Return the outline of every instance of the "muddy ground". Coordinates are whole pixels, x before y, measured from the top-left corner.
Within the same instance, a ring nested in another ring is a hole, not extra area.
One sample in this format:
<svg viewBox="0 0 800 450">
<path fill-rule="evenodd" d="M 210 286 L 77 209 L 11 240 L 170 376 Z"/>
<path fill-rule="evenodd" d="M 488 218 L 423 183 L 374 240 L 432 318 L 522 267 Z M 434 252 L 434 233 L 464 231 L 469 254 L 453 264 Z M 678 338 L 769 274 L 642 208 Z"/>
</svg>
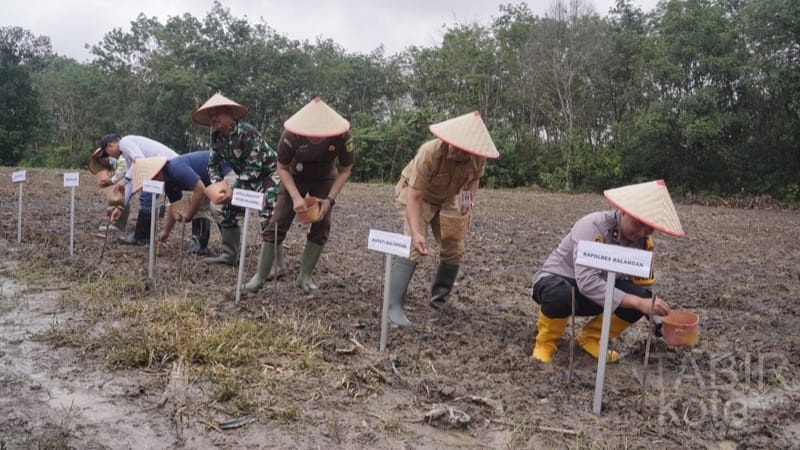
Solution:
<svg viewBox="0 0 800 450">
<path fill-rule="evenodd" d="M 444 312 L 431 311 L 426 300 L 437 261 L 431 256 L 418 267 L 410 289 L 410 328 L 390 328 L 387 353 L 378 353 L 384 255 L 366 249 L 369 229 L 400 232 L 400 222 L 390 203 L 392 186 L 349 183 L 337 201 L 332 236 L 314 274 L 320 290 L 306 295 L 293 285 L 305 237 L 304 226 L 294 226 L 285 243 L 290 275 L 235 304 L 236 268 L 206 266 L 193 256 L 180 261 L 180 227 L 176 228 L 167 247 L 159 250 L 154 281 L 147 283 L 148 248 L 120 246 L 110 240 L 99 265 L 103 239 L 96 229 L 103 220 L 103 199 L 89 174 L 83 172 L 77 193 L 74 256 L 69 255 L 69 189 L 63 187 L 63 172 L 28 170 L 24 191 L 22 242 L 17 244 L 17 185 L 11 185 L 11 168 L 0 168 L 0 282 L 0 448 L 800 448 L 800 346 L 797 299 L 800 294 L 800 214 L 797 210 L 729 208 L 677 203 L 686 238 L 656 237 L 656 291 L 676 308 L 694 311 L 701 316 L 699 345 L 691 349 L 669 347 L 656 338 L 650 350 L 645 408 L 640 409 L 647 324 L 640 321 L 611 343 L 624 360 L 607 368 L 601 416 L 591 413 L 597 362 L 576 347 L 572 380 L 568 380 L 569 328 L 551 365 L 542 365 L 530 359 L 538 309 L 529 296 L 531 275 L 576 219 L 588 212 L 609 207 L 603 196 L 550 194 L 532 190 L 481 190 L 477 195 L 476 215 L 455 289 Z M 233 400 L 221 400 L 195 361 L 159 360 L 128 369 L 109 359 L 100 347 L 45 339 L 53 330 L 92 324 L 91 332 L 100 337 L 115 325 L 85 317 L 89 312 L 60 299 L 84 285 L 113 271 L 142 281 L 142 290 L 120 294 L 119 301 L 158 302 L 163 294 L 199 299 L 219 315 L 262 322 L 296 320 L 299 340 L 307 326 L 320 336 L 307 363 L 272 358 L 262 361 L 263 401 L 244 409 Z M 253 274 L 259 249 L 255 219 L 250 221 L 245 277 Z M 219 235 L 215 228 L 210 247 L 219 251 Z M 426 415 L 439 409 L 443 416 L 426 420 Z M 226 420 L 245 418 L 228 428 Z"/>
</svg>

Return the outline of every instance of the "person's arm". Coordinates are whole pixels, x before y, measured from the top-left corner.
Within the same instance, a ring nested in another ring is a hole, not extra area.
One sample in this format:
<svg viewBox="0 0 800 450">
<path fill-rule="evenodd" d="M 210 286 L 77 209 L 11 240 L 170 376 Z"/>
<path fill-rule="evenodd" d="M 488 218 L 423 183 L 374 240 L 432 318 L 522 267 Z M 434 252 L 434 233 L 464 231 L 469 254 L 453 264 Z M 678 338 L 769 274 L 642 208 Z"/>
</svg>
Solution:
<svg viewBox="0 0 800 450">
<path fill-rule="evenodd" d="M 284 187 L 291 198 L 293 203 L 293 208 L 296 210 L 303 210 L 305 207 L 305 202 L 303 198 L 300 194 L 295 183 L 291 170 L 290 165 L 277 162 L 277 172 L 280 178 L 281 183 Z"/>
<path fill-rule="evenodd" d="M 156 239 L 157 244 L 164 244 L 167 240 L 176 221 L 174 215 L 168 212 L 165 219 L 164 225 L 161 231 L 157 234 Z"/>
<path fill-rule="evenodd" d="M 205 187 L 202 180 L 198 180 L 195 185 L 192 191 L 192 197 L 189 208 L 187 212 L 187 216 L 182 218 L 182 222 L 187 222 L 192 220 L 194 216 L 200 208 L 205 198 Z"/>
<path fill-rule="evenodd" d="M 406 216 L 410 226 L 412 242 L 412 247 L 422 255 L 430 255 L 430 250 L 427 245 L 424 231 L 419 229 L 419 224 L 421 221 L 421 216 L 423 197 L 423 192 L 414 188 L 409 185 L 407 195 Z"/>
<path fill-rule="evenodd" d="M 620 303 L 620 307 L 636 309 L 645 314 L 650 314 L 651 299 L 640 297 L 630 293 L 626 293 L 623 297 Z M 660 316 L 667 316 L 670 312 L 670 306 L 661 297 L 657 297 L 653 306 L 653 314 Z"/>
<path fill-rule="evenodd" d="M 338 174 L 328 194 L 328 198 L 323 200 L 322 204 L 321 215 L 324 217 L 332 208 L 331 200 L 335 201 L 335 200 L 348 180 L 352 170 L 352 164 L 347 166 L 338 166 Z"/>
</svg>

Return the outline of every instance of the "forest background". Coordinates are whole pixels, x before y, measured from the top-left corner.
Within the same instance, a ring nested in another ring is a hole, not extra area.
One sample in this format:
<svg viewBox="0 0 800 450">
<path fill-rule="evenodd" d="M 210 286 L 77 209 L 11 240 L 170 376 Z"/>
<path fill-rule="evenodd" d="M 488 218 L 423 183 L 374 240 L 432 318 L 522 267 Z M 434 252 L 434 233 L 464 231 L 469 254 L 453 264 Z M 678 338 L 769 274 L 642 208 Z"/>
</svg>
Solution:
<svg viewBox="0 0 800 450">
<path fill-rule="evenodd" d="M 464 23 L 444 28 L 440 47 L 409 47 L 397 54 L 386 55 L 381 46 L 369 54 L 349 53 L 333 40 L 297 41 L 275 32 L 264 19 L 258 24 L 235 16 L 217 2 L 203 19 L 186 14 L 161 21 L 141 14 L 132 21 L 130 30 L 112 29 L 91 50 L 92 58 L 84 63 L 54 53 L 49 38 L 15 26 L 0 28 L 0 140 L 0 166 L 82 168 L 100 136 L 110 132 L 144 135 L 160 141 L 181 153 L 208 147 L 209 130 L 191 123 L 190 114 L 217 90 L 250 108 L 249 119 L 273 145 L 281 134 L 283 121 L 317 95 L 351 121 L 358 154 L 352 177 L 357 181 L 393 182 L 422 143 L 431 138 L 427 125 L 479 109 L 502 156 L 488 165 L 482 185 L 492 187 L 537 186 L 548 190 L 597 192 L 609 187 L 664 177 L 675 195 L 767 195 L 791 205 L 800 201 L 800 2 L 790 0 L 663 0 L 651 11 L 643 11 L 626 0 L 620 0 L 606 17 L 593 13 L 584 0 L 556 0 L 544 17 L 533 15 L 525 3 L 502 5 L 491 24 Z"/>
</svg>

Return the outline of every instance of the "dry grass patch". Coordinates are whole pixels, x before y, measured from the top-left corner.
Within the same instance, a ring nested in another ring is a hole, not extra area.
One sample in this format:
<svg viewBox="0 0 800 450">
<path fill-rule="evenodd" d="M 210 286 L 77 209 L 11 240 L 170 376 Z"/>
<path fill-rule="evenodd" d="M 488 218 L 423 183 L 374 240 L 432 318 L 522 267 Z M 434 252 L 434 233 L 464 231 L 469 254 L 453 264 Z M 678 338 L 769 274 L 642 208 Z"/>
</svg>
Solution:
<svg viewBox="0 0 800 450">
<path fill-rule="evenodd" d="M 311 376 L 320 375 L 328 366 L 318 348 L 329 333 L 329 327 L 291 313 L 265 318 L 221 317 L 218 312 L 206 306 L 202 300 L 177 296 L 147 297 L 143 283 L 118 275 L 101 281 L 85 284 L 62 296 L 62 307 L 81 311 L 81 320 L 57 323 L 42 337 L 53 344 L 79 347 L 82 352 L 95 354 L 113 367 L 122 369 L 139 368 L 166 370 L 171 363 L 180 359 L 186 363 L 191 378 L 211 383 L 214 401 L 229 402 L 240 411 L 253 413 L 266 402 L 265 396 L 274 396 L 289 390 L 302 390 L 296 384 Z M 289 405 L 277 405 L 266 414 L 291 421 L 298 412 Z"/>
</svg>

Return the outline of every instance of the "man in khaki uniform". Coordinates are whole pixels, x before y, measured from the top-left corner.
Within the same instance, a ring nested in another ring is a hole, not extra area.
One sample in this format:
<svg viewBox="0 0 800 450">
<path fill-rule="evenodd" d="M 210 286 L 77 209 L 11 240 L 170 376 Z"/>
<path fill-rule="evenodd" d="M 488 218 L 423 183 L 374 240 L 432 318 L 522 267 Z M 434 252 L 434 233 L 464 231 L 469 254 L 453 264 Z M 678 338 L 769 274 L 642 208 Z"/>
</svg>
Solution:
<svg viewBox="0 0 800 450">
<path fill-rule="evenodd" d="M 389 319 L 394 323 L 402 326 L 411 325 L 403 310 L 407 288 L 420 257 L 431 254 L 426 240 L 427 230 L 429 226 L 440 248 L 440 263 L 432 285 L 430 306 L 437 309 L 442 307 L 453 286 L 464 250 L 464 239 L 442 239 L 440 211 L 460 209 L 462 215 L 471 216 L 473 199 L 479 185 L 479 179 L 483 175 L 486 159 L 498 158 L 499 154 L 478 111 L 432 125 L 428 128 L 436 138 L 423 144 L 412 161 L 405 167 L 395 188 L 395 205 L 404 222 L 404 234 L 412 237 L 412 248 L 410 259 L 395 258 L 391 270 Z"/>
</svg>

